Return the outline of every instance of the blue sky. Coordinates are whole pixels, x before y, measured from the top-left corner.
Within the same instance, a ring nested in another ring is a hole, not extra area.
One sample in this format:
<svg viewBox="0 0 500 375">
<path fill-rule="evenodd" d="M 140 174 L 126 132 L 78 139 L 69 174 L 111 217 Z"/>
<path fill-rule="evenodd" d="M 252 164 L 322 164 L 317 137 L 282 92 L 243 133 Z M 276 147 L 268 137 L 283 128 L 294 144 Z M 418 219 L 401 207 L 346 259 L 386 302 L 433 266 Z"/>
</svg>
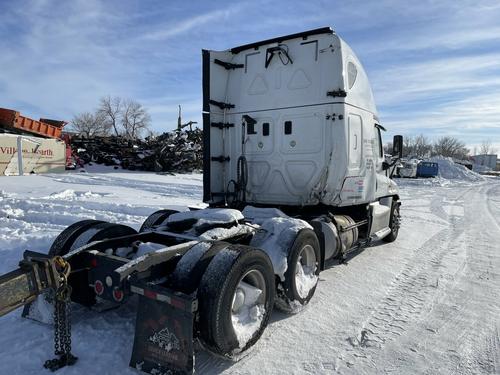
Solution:
<svg viewBox="0 0 500 375">
<path fill-rule="evenodd" d="M 458 137 L 472 148 L 487 139 L 500 151 L 500 1 L 486 1 L 311 1 L 146 1 L 47 0 L 19 1 L 0 0 L 0 107 L 14 108 L 29 116 L 71 119 L 75 113 L 95 109 L 100 96 L 115 95 L 138 100 L 149 109 L 156 132 L 170 130 L 176 125 L 178 104 L 183 104 L 184 120 L 201 120 L 201 49 L 224 49 L 251 42 L 323 26 L 330 26 L 353 47 L 368 73 L 382 122 L 392 134 L 415 135 L 423 133 L 432 138 L 447 135 Z"/>
</svg>

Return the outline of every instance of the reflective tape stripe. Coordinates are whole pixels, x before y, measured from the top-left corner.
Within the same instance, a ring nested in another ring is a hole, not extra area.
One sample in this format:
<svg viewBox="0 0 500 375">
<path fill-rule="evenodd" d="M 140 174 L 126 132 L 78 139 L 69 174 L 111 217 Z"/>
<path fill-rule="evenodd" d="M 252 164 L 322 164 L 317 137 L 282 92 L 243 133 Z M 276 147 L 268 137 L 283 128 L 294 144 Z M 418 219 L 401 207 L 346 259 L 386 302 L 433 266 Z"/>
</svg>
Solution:
<svg viewBox="0 0 500 375">
<path fill-rule="evenodd" d="M 148 293 L 145 293 L 145 291 L 143 288 L 139 288 L 134 286 L 131 286 L 131 291 L 134 293 L 142 295 L 147 297 L 151 296 L 154 293 L 155 297 L 156 298 L 151 298 L 153 299 L 171 304 L 172 304 L 171 298 L 168 296 L 160 294 L 156 292 Z"/>
<path fill-rule="evenodd" d="M 144 295 L 144 289 L 133 286 L 131 286 L 131 290 L 132 292 L 137 294 Z"/>
<path fill-rule="evenodd" d="M 157 298 L 156 299 L 160 301 L 166 302 L 170 304 L 171 304 L 171 298 L 165 295 L 157 294 Z"/>
</svg>

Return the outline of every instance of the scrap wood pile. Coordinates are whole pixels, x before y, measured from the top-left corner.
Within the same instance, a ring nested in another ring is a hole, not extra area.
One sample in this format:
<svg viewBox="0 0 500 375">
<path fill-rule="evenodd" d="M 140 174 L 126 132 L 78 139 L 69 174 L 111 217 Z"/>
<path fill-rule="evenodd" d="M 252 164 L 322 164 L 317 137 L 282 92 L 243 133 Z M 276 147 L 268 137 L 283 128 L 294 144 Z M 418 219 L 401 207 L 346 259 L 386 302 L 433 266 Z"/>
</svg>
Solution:
<svg viewBox="0 0 500 375">
<path fill-rule="evenodd" d="M 96 136 L 88 138 L 78 136 L 71 139 L 73 154 L 80 159 L 81 164 L 97 163 L 112 166 L 120 166 L 125 169 L 161 172 L 190 172 L 202 169 L 202 146 L 203 138 L 201 129 L 193 129 L 195 130 L 167 132 L 155 137 L 148 137 L 144 140 L 132 139 L 120 136 Z"/>
</svg>

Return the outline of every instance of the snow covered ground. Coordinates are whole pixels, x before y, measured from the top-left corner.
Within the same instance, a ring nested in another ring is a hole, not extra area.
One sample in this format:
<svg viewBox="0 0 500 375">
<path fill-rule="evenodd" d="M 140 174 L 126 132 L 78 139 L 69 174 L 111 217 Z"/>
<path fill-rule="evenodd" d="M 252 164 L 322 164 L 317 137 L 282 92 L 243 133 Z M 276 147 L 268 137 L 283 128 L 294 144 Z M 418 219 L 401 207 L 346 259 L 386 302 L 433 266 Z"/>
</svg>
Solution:
<svg viewBox="0 0 500 375">
<path fill-rule="evenodd" d="M 391 244 L 377 244 L 351 257 L 346 264 L 334 265 L 320 274 L 320 282 L 310 305 L 298 315 L 288 316 L 275 311 L 266 332 L 250 353 L 238 362 L 228 362 L 198 349 L 196 369 L 199 374 L 334 374 L 415 373 L 438 374 L 500 374 L 500 179 L 487 178 L 482 181 L 457 181 L 440 178 L 433 180 L 401 180 L 403 224 L 397 241 Z M 68 225 L 83 218 L 92 218 L 128 224 L 137 229 L 145 218 L 156 209 L 200 204 L 202 193 L 202 175 L 166 176 L 105 170 L 98 173 L 74 173 L 42 176 L 0 177 L 0 275 L 14 268 L 25 249 L 47 251 L 55 236 Z M 131 354 L 135 320 L 135 305 L 130 303 L 114 311 L 99 313 L 75 307 L 73 317 L 73 349 L 79 360 L 75 366 L 60 370 L 58 374 L 138 374 L 127 365 Z M 0 318 L 0 374 L 29 374 L 50 373 L 41 367 L 44 360 L 53 357 L 53 333 L 51 328 L 20 317 L 20 310 Z"/>
</svg>

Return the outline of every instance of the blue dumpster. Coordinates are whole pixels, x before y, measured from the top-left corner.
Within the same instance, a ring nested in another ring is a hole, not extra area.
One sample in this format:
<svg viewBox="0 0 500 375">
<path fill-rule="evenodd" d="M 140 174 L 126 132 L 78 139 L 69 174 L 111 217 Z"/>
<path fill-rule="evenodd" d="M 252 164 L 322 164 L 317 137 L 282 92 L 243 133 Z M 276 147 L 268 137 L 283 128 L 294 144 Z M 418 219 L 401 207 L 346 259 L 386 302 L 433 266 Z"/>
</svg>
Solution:
<svg viewBox="0 0 500 375">
<path fill-rule="evenodd" d="M 423 161 L 418 164 L 417 169 L 417 177 L 436 177 L 438 174 L 439 169 L 438 167 L 438 163 L 432 162 Z"/>
</svg>

